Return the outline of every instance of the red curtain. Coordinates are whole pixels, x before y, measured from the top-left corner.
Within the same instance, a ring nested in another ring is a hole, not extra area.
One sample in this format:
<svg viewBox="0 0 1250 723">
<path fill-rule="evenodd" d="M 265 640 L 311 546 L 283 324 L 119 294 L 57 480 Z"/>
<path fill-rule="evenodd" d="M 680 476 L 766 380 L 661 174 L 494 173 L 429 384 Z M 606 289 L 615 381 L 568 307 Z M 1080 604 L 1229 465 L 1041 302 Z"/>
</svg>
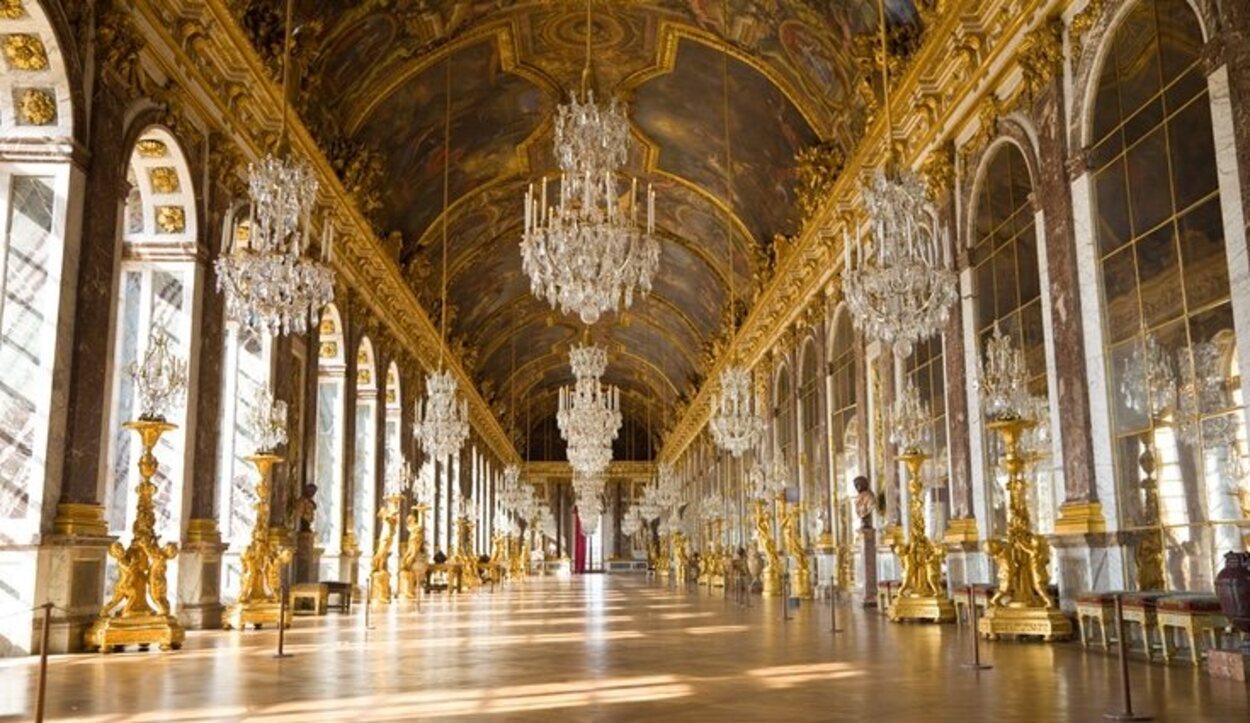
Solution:
<svg viewBox="0 0 1250 723">
<path fill-rule="evenodd" d="M 574 523 L 574 530 L 573 543 L 574 547 L 573 564 L 573 571 L 579 574 L 584 573 L 586 569 L 587 557 L 587 540 L 583 533 L 579 517 L 574 509 L 573 519 Z"/>
</svg>

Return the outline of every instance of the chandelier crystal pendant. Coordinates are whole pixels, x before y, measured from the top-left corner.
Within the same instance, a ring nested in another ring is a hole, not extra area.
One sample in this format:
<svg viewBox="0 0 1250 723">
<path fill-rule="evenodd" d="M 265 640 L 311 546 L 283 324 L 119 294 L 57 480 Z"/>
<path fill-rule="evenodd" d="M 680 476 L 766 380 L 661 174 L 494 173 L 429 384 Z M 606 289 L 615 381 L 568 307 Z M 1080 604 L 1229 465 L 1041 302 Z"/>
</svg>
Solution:
<svg viewBox="0 0 1250 723">
<path fill-rule="evenodd" d="M 1004 335 L 996 323 L 993 337 L 987 342 L 981 378 L 976 385 L 981 395 L 983 412 L 988 421 L 997 421 L 1024 419 L 1032 411 L 1027 386 L 1027 368 L 1023 352 L 1013 346 L 1011 337 Z"/>
<path fill-rule="evenodd" d="M 908 357 L 915 343 L 940 333 L 958 296 L 958 278 L 951 268 L 948 245 L 936 229 L 939 222 L 933 212 L 925 185 L 909 169 L 895 173 L 892 123 L 887 63 L 886 23 L 883 3 L 879 1 L 881 70 L 886 129 L 886 162 L 862 191 L 871 229 L 867 238 L 857 229 L 853 252 L 849 233 L 844 235 L 843 287 L 847 304 L 858 329 L 868 338 L 892 345 L 896 357 Z"/>
<path fill-rule="evenodd" d="M 592 344 L 576 345 L 570 352 L 570 362 L 576 381 L 572 388 L 564 387 L 560 388 L 557 421 L 562 437 L 567 441 L 569 461 L 575 472 L 588 476 L 597 475 L 606 469 L 612 458 L 612 444 L 619 432 L 622 422 L 619 400 L 619 388 L 601 385 L 600 380 L 607 367 L 607 351 Z"/>
<path fill-rule="evenodd" d="M 563 313 L 576 313 L 585 324 L 595 324 L 603 313 L 631 307 L 635 289 L 645 296 L 650 292 L 659 261 L 659 244 L 654 235 L 655 192 L 648 185 L 641 195 L 636 178 L 623 193 L 616 178 L 628 159 L 630 137 L 629 122 L 623 107 L 615 98 L 605 105 L 597 104 L 588 84 L 590 69 L 590 5 L 587 1 L 586 60 L 580 93 L 572 93 L 569 103 L 559 106 L 555 122 L 555 155 L 561 171 L 558 204 L 548 204 L 548 181 L 545 177 L 537 194 L 532 184 L 525 194 L 524 228 L 521 246 L 523 270 L 531 280 L 531 292 Z"/>
<path fill-rule="evenodd" d="M 146 421 L 165 421 L 166 413 L 180 406 L 184 399 L 188 381 L 187 362 L 175 356 L 169 349 L 169 337 L 161 330 L 154 330 L 150 335 L 142 362 L 132 362 L 127 370 L 137 390 L 140 412 L 139 419 Z"/>
<path fill-rule="evenodd" d="M 288 407 L 285 401 L 275 399 L 272 389 L 267 384 L 260 389 L 252 403 L 247 418 L 247 425 L 253 440 L 257 446 L 257 454 L 271 454 L 288 441 Z"/>
<path fill-rule="evenodd" d="M 450 150 L 451 116 L 452 99 L 451 64 L 445 63 L 445 93 L 446 103 L 444 119 L 442 245 L 442 273 L 441 290 L 439 370 L 426 376 L 426 398 L 416 400 L 414 427 L 414 433 L 427 455 L 436 460 L 445 460 L 459 453 L 468 435 L 470 428 L 468 402 L 458 398 L 458 380 L 444 365 L 447 343 L 447 264 Z"/>
<path fill-rule="evenodd" d="M 307 163 L 288 154 L 282 157 L 270 154 L 249 166 L 249 192 L 251 204 L 247 233 L 232 237 L 230 247 L 214 262 L 218 291 L 225 293 L 225 310 L 227 318 L 255 332 L 275 336 L 286 334 L 302 335 L 319 316 L 322 308 L 333 300 L 334 273 L 329 267 L 306 255 L 311 241 L 311 217 L 319 187 L 315 174 Z M 285 146 L 287 137 L 286 110 L 293 16 L 293 0 L 288 0 L 282 82 L 282 127 L 278 148 Z M 329 239 L 324 239 L 323 248 L 328 252 Z"/>
</svg>

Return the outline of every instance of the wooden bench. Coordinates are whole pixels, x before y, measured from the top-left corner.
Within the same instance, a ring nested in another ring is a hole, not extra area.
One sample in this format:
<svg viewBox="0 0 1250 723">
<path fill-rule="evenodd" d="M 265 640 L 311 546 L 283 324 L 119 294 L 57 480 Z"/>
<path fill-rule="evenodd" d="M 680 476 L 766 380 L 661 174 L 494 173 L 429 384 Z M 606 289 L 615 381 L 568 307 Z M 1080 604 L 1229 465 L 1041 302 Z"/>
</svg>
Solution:
<svg viewBox="0 0 1250 723">
<path fill-rule="evenodd" d="M 1109 650 L 1111 641 L 1116 639 L 1114 635 L 1108 635 L 1109 626 L 1114 626 L 1115 614 L 1115 598 L 1121 591 L 1093 591 L 1076 596 L 1076 605 L 1081 645 L 1088 648 L 1092 637 L 1092 624 L 1097 623 L 1103 650 Z"/>
<path fill-rule="evenodd" d="M 299 583 L 291 587 L 289 599 L 290 610 L 293 615 L 309 614 L 317 616 L 325 615 L 328 601 L 328 586 L 323 583 Z M 311 606 L 302 606 L 300 602 L 311 602 Z"/>
<path fill-rule="evenodd" d="M 1209 636 L 1210 649 L 1217 649 L 1221 646 L 1223 630 L 1229 625 L 1223 614 L 1217 596 L 1205 593 L 1177 593 L 1158 598 L 1156 614 L 1164 661 L 1170 662 L 1175 652 L 1172 642 L 1174 631 L 1180 631 L 1187 641 L 1192 665 L 1200 665 L 1203 656 L 1199 643 Z"/>
<path fill-rule="evenodd" d="M 326 586 L 327 596 L 326 609 L 334 608 L 340 612 L 345 613 L 350 613 L 353 594 L 351 583 L 327 581 L 319 584 Z M 336 601 L 333 605 L 328 602 L 329 596 L 336 596 Z"/>
</svg>

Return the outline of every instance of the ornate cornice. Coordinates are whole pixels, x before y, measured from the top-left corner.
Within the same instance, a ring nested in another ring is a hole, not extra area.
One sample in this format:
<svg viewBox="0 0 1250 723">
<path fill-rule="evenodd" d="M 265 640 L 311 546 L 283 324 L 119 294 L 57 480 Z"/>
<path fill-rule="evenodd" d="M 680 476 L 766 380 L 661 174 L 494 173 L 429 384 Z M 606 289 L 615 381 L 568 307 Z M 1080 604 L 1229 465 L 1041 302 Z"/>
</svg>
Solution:
<svg viewBox="0 0 1250 723">
<path fill-rule="evenodd" d="M 732 359 L 750 366 L 760 363 L 808 302 L 840 274 L 841 237 L 848 228 L 843 210 L 858 206 L 860 180 L 879 163 L 887 132 L 893 139 L 906 138 L 904 161 L 913 167 L 941 143 L 986 95 L 1011 72 L 1022 72 L 1014 56 L 1022 43 L 1012 42 L 1039 26 L 1068 4 L 1068 0 L 949 0 L 925 34 L 924 40 L 891 93 L 894 128 L 886 129 L 883 114 L 878 112 L 812 221 L 805 226 L 733 339 L 724 348 L 701 389 L 665 439 L 659 461 L 675 462 L 705 427 L 711 415 L 721 369 Z"/>
<path fill-rule="evenodd" d="M 571 479 L 573 475 L 572 469 L 567 462 L 535 461 L 522 464 L 522 479 L 536 484 L 564 479 Z M 612 461 L 603 477 L 609 480 L 649 481 L 654 478 L 655 463 L 648 461 Z"/>
<path fill-rule="evenodd" d="M 229 9 L 226 0 L 134 0 L 130 12 L 140 22 L 151 58 L 201 106 L 211 125 L 217 125 L 240 146 L 243 156 L 258 156 L 271 146 L 281 125 L 281 92 Z M 390 258 L 314 139 L 292 109 L 287 111 L 291 149 L 308 158 L 320 180 L 322 203 L 336 232 L 334 269 L 368 310 L 395 339 L 428 369 L 438 365 L 441 349 L 469 402 L 471 424 L 494 454 L 504 461 L 519 461 L 520 457 L 497 419 L 443 341 L 428 315 L 405 282 L 395 261 Z"/>
</svg>

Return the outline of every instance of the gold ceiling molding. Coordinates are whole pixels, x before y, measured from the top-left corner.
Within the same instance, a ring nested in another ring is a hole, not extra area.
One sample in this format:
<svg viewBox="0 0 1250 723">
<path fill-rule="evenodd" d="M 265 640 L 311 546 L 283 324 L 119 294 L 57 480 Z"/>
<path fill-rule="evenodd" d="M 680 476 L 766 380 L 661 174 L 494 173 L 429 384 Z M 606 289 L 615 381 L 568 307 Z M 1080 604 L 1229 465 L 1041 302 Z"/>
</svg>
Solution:
<svg viewBox="0 0 1250 723">
<path fill-rule="evenodd" d="M 891 92 L 896 129 L 918 128 L 923 132 L 908 134 L 906 161 L 913 165 L 945 137 L 967 103 L 978 103 L 978 94 L 992 93 L 992 88 L 1018 66 L 1010 62 L 1011 40 L 1022 36 L 1025 31 L 1044 22 L 1068 4 L 1068 0 L 951 0 L 923 37 L 923 41 Z M 812 222 L 806 225 L 728 346 L 722 350 L 718 362 L 676 426 L 667 434 L 659 460 L 673 463 L 702 432 L 710 419 L 720 371 L 732 356 L 749 366 L 760 362 L 808 300 L 833 281 L 841 266 L 840 239 L 845 226 L 837 211 L 858 204 L 860 179 L 878 163 L 887 133 L 882 113 L 876 115 Z M 932 86 L 938 89 L 924 109 L 916 107 L 914 98 Z M 922 115 L 932 116 L 934 122 L 926 123 Z M 970 58 L 977 63 L 968 68 Z"/>
<path fill-rule="evenodd" d="M 201 116 L 218 119 L 238 144 L 257 157 L 280 125 L 280 90 L 246 37 L 225 0 L 134 0 L 129 12 L 142 22 L 147 52 L 180 87 L 202 90 L 185 94 L 210 107 Z M 438 331 L 405 282 L 394 260 L 387 257 L 379 240 L 332 169 L 326 157 L 294 111 L 289 111 L 288 119 L 291 147 L 309 160 L 320 181 L 323 204 L 328 204 L 337 231 L 334 269 L 392 336 L 428 369 L 437 365 L 439 348 L 445 348 Z M 508 437 L 458 361 L 448 353 L 447 364 L 469 402 L 471 425 L 497 458 L 507 462 L 521 459 Z M 213 28 L 218 32 L 201 32 L 196 29 Z"/>
<path fill-rule="evenodd" d="M 567 462 L 551 461 L 533 461 L 522 464 L 522 478 L 532 483 L 539 484 L 545 482 L 572 478 L 573 474 L 572 469 Z M 647 461 L 614 461 L 610 463 L 604 476 L 610 480 L 624 480 L 646 482 L 655 476 L 655 463 Z"/>
</svg>

